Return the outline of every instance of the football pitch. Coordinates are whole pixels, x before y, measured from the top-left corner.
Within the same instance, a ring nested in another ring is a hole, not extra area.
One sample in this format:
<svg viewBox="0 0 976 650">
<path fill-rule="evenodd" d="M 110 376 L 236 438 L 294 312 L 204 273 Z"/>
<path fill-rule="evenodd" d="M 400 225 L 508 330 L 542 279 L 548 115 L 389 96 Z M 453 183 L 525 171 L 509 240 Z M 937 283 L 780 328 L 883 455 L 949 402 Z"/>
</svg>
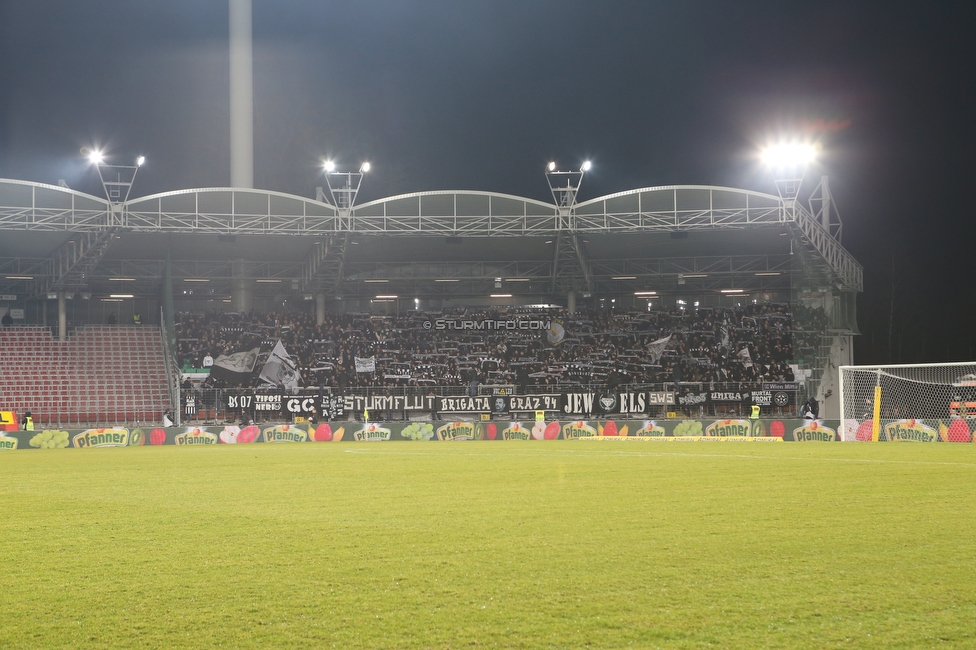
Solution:
<svg viewBox="0 0 976 650">
<path fill-rule="evenodd" d="M 976 643 L 976 444 L 830 444 L 510 442 L 248 445 L 25 451 L 0 454 L 2 648 L 326 648 L 684 648 L 975 647 Z"/>
</svg>

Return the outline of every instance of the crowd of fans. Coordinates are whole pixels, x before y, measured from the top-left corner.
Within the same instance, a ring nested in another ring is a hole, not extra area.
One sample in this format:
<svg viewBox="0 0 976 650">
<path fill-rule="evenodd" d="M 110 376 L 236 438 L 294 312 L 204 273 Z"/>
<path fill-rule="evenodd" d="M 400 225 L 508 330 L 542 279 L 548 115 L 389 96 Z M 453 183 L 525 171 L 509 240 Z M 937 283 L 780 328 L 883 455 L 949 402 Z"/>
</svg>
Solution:
<svg viewBox="0 0 976 650">
<path fill-rule="evenodd" d="M 260 347 L 262 354 L 245 385 L 256 385 L 264 356 L 280 341 L 297 366 L 305 385 L 345 388 L 372 388 L 498 385 L 514 385 L 526 392 L 553 392 L 581 385 L 635 383 L 707 382 L 753 384 L 763 381 L 794 381 L 797 359 L 811 363 L 827 321 L 823 310 L 783 304 L 761 304 L 742 307 L 620 313 L 585 309 L 571 314 L 556 309 L 457 310 L 446 312 L 413 311 L 398 317 L 363 314 L 327 314 L 324 322 L 317 326 L 314 315 L 298 311 L 263 313 L 182 313 L 177 320 L 177 353 L 183 369 L 200 368 L 223 355 Z M 451 322 L 513 319 L 557 322 L 565 329 L 565 339 L 553 342 L 544 331 L 435 329 L 424 325 L 438 319 Z M 652 345 L 669 336 L 666 345 Z"/>
</svg>

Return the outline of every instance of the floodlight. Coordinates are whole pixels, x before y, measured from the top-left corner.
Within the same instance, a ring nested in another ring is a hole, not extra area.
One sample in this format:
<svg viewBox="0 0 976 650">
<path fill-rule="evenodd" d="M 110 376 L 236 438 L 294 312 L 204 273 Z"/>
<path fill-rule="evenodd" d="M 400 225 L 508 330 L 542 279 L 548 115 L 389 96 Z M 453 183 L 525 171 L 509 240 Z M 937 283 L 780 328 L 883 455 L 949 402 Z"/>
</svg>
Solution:
<svg viewBox="0 0 976 650">
<path fill-rule="evenodd" d="M 325 161 L 323 166 L 325 171 L 330 173 L 334 171 L 335 169 L 335 165 L 334 161 L 330 160 L 326 160 L 328 161 Z"/>
<path fill-rule="evenodd" d="M 582 165 L 580 169 L 580 171 L 584 172 L 588 171 L 591 167 L 591 161 L 587 160 Z"/>
<path fill-rule="evenodd" d="M 136 165 L 140 167 L 144 164 L 146 159 L 145 156 L 139 155 L 136 160 Z"/>
<path fill-rule="evenodd" d="M 556 163 L 553 161 L 554 162 L 549 162 L 547 168 L 549 172 L 555 171 L 556 167 Z"/>
<path fill-rule="evenodd" d="M 768 166 L 774 168 L 796 168 L 805 166 L 813 162 L 817 153 L 815 145 L 800 143 L 783 143 L 775 145 L 771 145 L 762 151 L 762 161 Z"/>
<path fill-rule="evenodd" d="M 92 150 L 88 156 L 90 162 L 95 165 L 98 165 L 102 163 L 104 159 L 102 153 L 97 150 Z"/>
<path fill-rule="evenodd" d="M 361 166 L 360 171 L 361 173 L 365 173 L 369 172 L 370 168 L 371 167 L 369 162 L 363 162 Z"/>
</svg>

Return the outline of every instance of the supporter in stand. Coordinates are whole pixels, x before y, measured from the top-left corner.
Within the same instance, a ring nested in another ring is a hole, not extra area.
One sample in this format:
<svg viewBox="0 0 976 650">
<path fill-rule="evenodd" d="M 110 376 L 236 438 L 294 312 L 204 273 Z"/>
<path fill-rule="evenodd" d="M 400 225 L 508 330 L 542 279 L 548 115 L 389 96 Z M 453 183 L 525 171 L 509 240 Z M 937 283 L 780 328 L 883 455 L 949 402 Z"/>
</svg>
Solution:
<svg viewBox="0 0 976 650">
<path fill-rule="evenodd" d="M 1 319 L 0 317 L 0 322 L 4 327 L 13 325 L 13 319 L 9 309 L 5 313 Z"/>
<path fill-rule="evenodd" d="M 593 310 L 570 314 L 554 310 L 453 310 L 436 313 L 413 312 L 399 318 L 361 314 L 327 314 L 323 325 L 316 325 L 313 315 L 301 312 L 180 314 L 177 323 L 177 353 L 183 366 L 200 367 L 206 358 L 259 347 L 268 352 L 279 338 L 307 381 L 334 388 L 426 390 L 433 386 L 463 386 L 476 391 L 479 384 L 517 384 L 522 392 L 555 391 L 582 384 L 604 384 L 614 371 L 625 373 L 637 383 L 733 383 L 746 388 L 762 381 L 796 381 L 791 365 L 799 358 L 812 359 L 827 319 L 822 309 L 813 310 L 799 305 L 749 305 L 739 308 L 712 308 L 620 314 Z M 492 318 L 549 318 L 557 316 L 563 320 L 568 336 L 558 347 L 547 347 L 538 333 L 458 330 L 433 331 L 422 328 L 423 321 L 433 318 L 474 320 Z M 657 364 L 648 358 L 647 345 L 670 334 L 670 341 Z M 355 358 L 375 358 L 376 372 L 356 372 Z M 256 384 L 260 363 L 246 384 Z"/>
</svg>

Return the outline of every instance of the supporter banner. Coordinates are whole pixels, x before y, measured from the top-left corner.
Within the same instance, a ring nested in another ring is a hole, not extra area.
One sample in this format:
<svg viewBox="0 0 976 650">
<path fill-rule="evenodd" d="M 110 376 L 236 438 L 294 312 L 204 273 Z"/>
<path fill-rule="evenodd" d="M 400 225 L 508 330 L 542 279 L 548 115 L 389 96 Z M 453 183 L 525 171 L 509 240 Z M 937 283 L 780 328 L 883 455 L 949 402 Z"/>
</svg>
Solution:
<svg viewBox="0 0 976 650">
<path fill-rule="evenodd" d="M 708 392 L 703 392 L 685 391 L 677 396 L 678 405 L 685 407 L 694 407 L 706 405 L 708 402 Z"/>
<path fill-rule="evenodd" d="M 224 393 L 224 405 L 231 410 L 256 415 L 281 412 L 304 416 L 311 414 L 314 406 L 321 419 L 334 419 L 344 417 L 346 412 L 345 400 L 342 396 L 324 395 L 309 392 L 289 393 L 254 391 L 256 392 Z"/>
<path fill-rule="evenodd" d="M 298 388 L 301 377 L 296 365 L 284 347 L 279 339 L 268 357 L 258 379 L 275 386 L 279 381 L 287 389 Z"/>
<path fill-rule="evenodd" d="M 553 411 L 559 411 L 562 400 L 562 394 L 541 394 L 537 395 L 533 395 L 505 396 L 506 403 L 505 412 Z"/>
<path fill-rule="evenodd" d="M 773 392 L 766 390 L 757 390 L 752 391 L 750 396 L 752 403 L 761 406 L 773 406 Z"/>
<path fill-rule="evenodd" d="M 570 415 L 615 414 L 636 414 L 648 412 L 648 395 L 644 392 L 607 392 L 601 393 L 591 392 L 563 393 L 561 412 Z"/>
<path fill-rule="evenodd" d="M 733 390 L 731 391 L 712 391 L 708 393 L 708 401 L 714 403 L 739 403 L 750 400 L 750 391 L 741 391 Z"/>
<path fill-rule="evenodd" d="M 375 355 L 367 358 L 354 357 L 355 367 L 356 372 L 359 373 L 376 372 L 376 360 Z"/>
<path fill-rule="evenodd" d="M 224 444 L 291 444 L 317 442 L 370 442 L 408 440 L 419 441 L 460 441 L 473 440 L 496 441 L 573 440 L 591 438 L 704 440 L 777 439 L 796 442 L 834 442 L 847 435 L 849 426 L 853 436 L 864 423 L 845 422 L 842 436 L 839 421 L 784 419 L 616 419 L 599 418 L 559 419 L 548 417 L 540 422 L 521 419 L 496 419 L 491 421 L 377 422 L 334 421 L 317 424 L 268 423 L 241 427 L 236 425 L 191 427 L 126 428 L 122 427 L 8 432 L 0 434 L 0 450 L 176 445 L 181 446 L 200 446 Z M 972 443 L 974 423 L 956 420 L 887 420 L 882 422 L 881 440 Z"/>
<path fill-rule="evenodd" d="M 401 413 L 405 411 L 412 412 L 418 411 L 431 412 L 436 404 L 436 396 L 428 395 L 377 395 L 367 396 L 355 395 L 342 397 L 345 411 L 359 414 L 367 409 L 374 413 L 374 417 L 382 418 L 384 413 L 388 411 Z"/>
<path fill-rule="evenodd" d="M 231 384 L 238 384 L 248 380 L 253 371 L 261 348 L 255 347 L 248 351 L 237 352 L 230 355 L 219 355 L 210 370 L 210 376 Z"/>
<path fill-rule="evenodd" d="M 675 393 L 670 391 L 660 391 L 656 392 L 651 392 L 647 393 L 648 401 L 649 406 L 670 406 L 676 404 Z"/>
<path fill-rule="evenodd" d="M 762 382 L 761 386 L 763 391 L 790 391 L 795 392 L 799 390 L 799 382 Z"/>
<path fill-rule="evenodd" d="M 436 411 L 440 413 L 486 413 L 491 412 L 492 403 L 496 398 L 488 396 L 480 396 L 478 397 L 437 397 L 435 402 L 436 406 Z"/>
</svg>

